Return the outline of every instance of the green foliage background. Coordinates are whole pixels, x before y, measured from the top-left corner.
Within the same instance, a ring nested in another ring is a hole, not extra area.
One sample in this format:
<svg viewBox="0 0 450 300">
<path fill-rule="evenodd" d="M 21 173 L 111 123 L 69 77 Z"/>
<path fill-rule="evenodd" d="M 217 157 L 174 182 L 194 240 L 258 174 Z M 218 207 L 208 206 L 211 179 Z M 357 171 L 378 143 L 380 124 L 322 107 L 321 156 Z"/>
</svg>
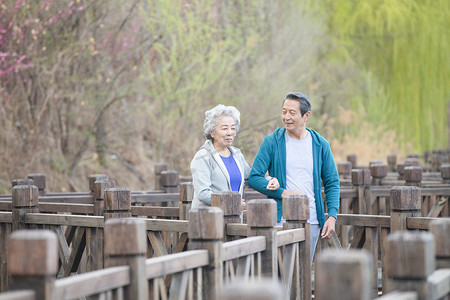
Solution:
<svg viewBox="0 0 450 300">
<path fill-rule="evenodd" d="M 331 0 L 322 2 L 321 9 L 327 17 L 329 31 L 333 37 L 333 42 L 336 47 L 330 51 L 331 56 L 341 60 L 354 59 L 360 68 L 370 74 L 367 95 L 356 94 L 351 97 L 353 107 L 357 106 L 364 107 L 373 122 L 385 123 L 388 128 L 395 128 L 403 143 L 412 141 L 416 151 L 422 151 L 436 147 L 445 147 L 447 143 L 447 126 L 446 121 L 450 87 L 449 80 L 450 66 L 449 51 L 450 1 L 394 0 L 360 1 L 356 0 Z"/>
</svg>

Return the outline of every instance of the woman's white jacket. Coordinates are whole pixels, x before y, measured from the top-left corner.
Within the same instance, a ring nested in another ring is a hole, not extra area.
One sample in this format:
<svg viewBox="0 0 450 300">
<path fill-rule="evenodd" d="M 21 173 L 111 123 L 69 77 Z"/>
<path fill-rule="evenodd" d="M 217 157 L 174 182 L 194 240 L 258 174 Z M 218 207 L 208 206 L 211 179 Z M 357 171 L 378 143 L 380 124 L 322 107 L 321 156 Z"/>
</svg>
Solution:
<svg viewBox="0 0 450 300">
<path fill-rule="evenodd" d="M 211 194 L 215 192 L 224 191 L 231 191 L 230 177 L 225 165 L 213 145 L 211 140 L 207 140 L 201 147 L 192 160 L 190 166 L 194 189 L 194 198 L 192 204 L 192 208 L 207 206 L 211 206 Z M 241 173 L 241 181 L 239 193 L 240 193 L 242 197 L 245 180 L 249 178 L 250 168 L 240 150 L 237 148 L 230 146 L 229 149 L 233 156 Z"/>
</svg>

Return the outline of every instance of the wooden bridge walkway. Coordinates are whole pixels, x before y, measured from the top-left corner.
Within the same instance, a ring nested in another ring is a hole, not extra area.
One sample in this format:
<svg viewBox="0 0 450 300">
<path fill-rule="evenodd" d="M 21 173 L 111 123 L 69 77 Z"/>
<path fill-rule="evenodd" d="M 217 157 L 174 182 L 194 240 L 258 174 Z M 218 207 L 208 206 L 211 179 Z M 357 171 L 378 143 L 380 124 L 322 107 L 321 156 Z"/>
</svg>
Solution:
<svg viewBox="0 0 450 300">
<path fill-rule="evenodd" d="M 351 162 L 337 163 L 341 178 L 341 207 L 337 222 L 337 235 L 332 241 L 320 243 L 312 272 L 310 263 L 309 225 L 306 221 L 307 199 L 295 195 L 282 200 L 287 222 L 281 227 L 275 226 L 275 203 L 250 190 L 245 191 L 248 206 L 244 216 L 245 224 L 240 223 L 239 195 L 235 193 L 218 193 L 213 196 L 213 207 L 189 211 L 193 185 L 187 182 L 179 184 L 178 173 L 171 171 L 161 171 L 158 190 L 137 192 L 115 187 L 115 183 L 105 175 L 97 174 L 89 178 L 90 192 L 63 194 L 45 192 L 45 175 L 32 173 L 27 179 L 14 180 L 11 195 L 0 195 L 0 299 L 152 299 L 238 299 L 239 292 L 246 299 L 261 299 L 257 291 L 265 290 L 268 299 L 326 299 L 329 294 L 335 299 L 376 299 L 381 292 L 384 299 L 392 299 L 394 290 L 412 290 L 398 299 L 448 299 L 450 283 L 449 209 L 448 200 L 450 193 L 450 165 L 439 164 L 439 172 L 419 166 L 413 156 L 398 173 L 389 166 L 374 160 L 368 168 L 354 167 Z M 343 291 L 346 298 L 337 298 L 338 291 Z M 393 241 L 388 241 L 394 233 L 399 233 Z M 315 277 L 313 286 L 310 273 Z"/>
</svg>

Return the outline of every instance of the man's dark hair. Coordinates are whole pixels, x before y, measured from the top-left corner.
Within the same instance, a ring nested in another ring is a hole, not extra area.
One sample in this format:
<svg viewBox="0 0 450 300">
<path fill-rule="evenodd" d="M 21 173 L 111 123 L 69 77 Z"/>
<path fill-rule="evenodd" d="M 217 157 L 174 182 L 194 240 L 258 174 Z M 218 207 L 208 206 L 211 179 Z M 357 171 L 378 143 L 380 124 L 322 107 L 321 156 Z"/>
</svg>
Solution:
<svg viewBox="0 0 450 300">
<path fill-rule="evenodd" d="M 311 105 L 308 96 L 300 92 L 291 92 L 287 94 L 283 102 L 283 106 L 286 100 L 295 100 L 299 101 L 301 114 L 303 116 L 306 112 L 311 111 Z"/>
</svg>

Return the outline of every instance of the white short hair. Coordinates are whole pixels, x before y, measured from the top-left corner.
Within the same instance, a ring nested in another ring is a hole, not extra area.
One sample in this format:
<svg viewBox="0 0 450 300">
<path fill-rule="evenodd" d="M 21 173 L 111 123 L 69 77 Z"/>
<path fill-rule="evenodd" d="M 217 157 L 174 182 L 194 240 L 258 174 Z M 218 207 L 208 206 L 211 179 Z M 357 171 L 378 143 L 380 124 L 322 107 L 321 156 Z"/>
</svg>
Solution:
<svg viewBox="0 0 450 300">
<path fill-rule="evenodd" d="M 217 124 L 217 120 L 222 116 L 231 116 L 235 120 L 236 134 L 239 130 L 240 124 L 240 112 L 233 106 L 227 106 L 220 104 L 205 112 L 205 119 L 203 125 L 203 132 L 206 138 L 212 140 L 211 133 L 215 128 Z"/>
</svg>

